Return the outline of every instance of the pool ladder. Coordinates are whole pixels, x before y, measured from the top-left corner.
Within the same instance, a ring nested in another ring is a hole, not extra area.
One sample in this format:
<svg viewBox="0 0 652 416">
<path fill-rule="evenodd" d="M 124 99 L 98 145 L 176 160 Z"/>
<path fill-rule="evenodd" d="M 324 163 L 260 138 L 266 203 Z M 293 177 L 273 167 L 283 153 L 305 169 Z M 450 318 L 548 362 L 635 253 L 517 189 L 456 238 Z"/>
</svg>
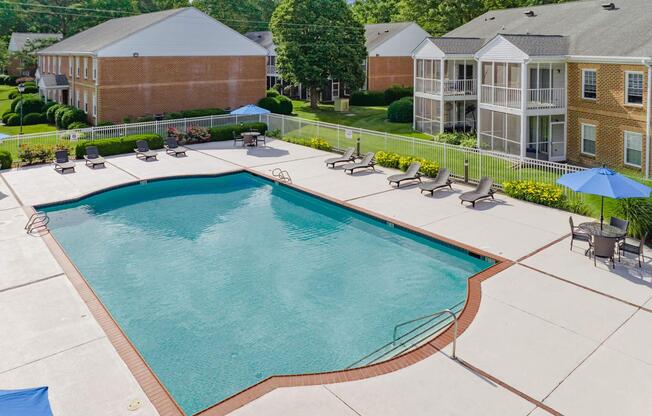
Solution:
<svg viewBox="0 0 652 416">
<path fill-rule="evenodd" d="M 41 229 L 47 230 L 47 226 L 50 220 L 50 219 L 46 212 L 42 211 L 37 211 L 32 214 L 29 218 L 27 223 L 24 228 L 28 234 L 32 234 L 35 231 Z"/>
<path fill-rule="evenodd" d="M 288 171 L 278 168 L 276 168 L 272 170 L 272 176 L 284 182 L 292 183 L 292 180 Z"/>
</svg>

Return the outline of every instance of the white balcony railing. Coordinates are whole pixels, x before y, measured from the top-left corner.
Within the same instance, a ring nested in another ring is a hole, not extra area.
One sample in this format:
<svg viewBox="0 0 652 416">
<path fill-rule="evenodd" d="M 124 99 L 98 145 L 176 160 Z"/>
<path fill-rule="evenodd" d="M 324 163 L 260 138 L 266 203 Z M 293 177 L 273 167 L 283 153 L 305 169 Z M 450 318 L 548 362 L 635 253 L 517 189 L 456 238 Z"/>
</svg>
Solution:
<svg viewBox="0 0 652 416">
<path fill-rule="evenodd" d="M 438 79 L 423 78 L 417 77 L 415 80 L 415 91 L 418 92 L 430 94 L 434 94 L 439 95 L 441 90 L 441 81 Z"/>
<path fill-rule="evenodd" d="M 521 108 L 521 89 L 519 88 L 504 87 L 488 85 L 481 85 L 481 103 L 512 108 Z"/>
<path fill-rule="evenodd" d="M 528 96 L 527 109 L 560 109 L 566 107 L 566 93 L 565 88 L 547 88 L 543 89 L 528 89 Z"/>
<path fill-rule="evenodd" d="M 476 79 L 466 79 L 464 80 L 444 80 L 444 95 L 477 95 L 476 84 Z"/>
</svg>

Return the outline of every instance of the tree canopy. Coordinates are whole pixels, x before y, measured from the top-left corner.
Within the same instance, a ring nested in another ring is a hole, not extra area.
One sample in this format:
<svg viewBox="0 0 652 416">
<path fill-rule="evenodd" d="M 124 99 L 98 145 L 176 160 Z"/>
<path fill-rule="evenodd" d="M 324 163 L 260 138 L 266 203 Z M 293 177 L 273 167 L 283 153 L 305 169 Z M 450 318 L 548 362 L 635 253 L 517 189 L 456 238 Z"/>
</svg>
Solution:
<svg viewBox="0 0 652 416">
<path fill-rule="evenodd" d="M 301 83 L 309 88 L 313 108 L 317 107 L 318 91 L 329 77 L 339 80 L 352 90 L 358 89 L 363 86 L 366 74 L 361 66 L 367 56 L 363 26 L 354 17 L 345 0 L 282 0 L 273 14 L 270 25 L 276 49 L 277 58 L 276 65 L 284 80 L 295 83 Z"/>
</svg>

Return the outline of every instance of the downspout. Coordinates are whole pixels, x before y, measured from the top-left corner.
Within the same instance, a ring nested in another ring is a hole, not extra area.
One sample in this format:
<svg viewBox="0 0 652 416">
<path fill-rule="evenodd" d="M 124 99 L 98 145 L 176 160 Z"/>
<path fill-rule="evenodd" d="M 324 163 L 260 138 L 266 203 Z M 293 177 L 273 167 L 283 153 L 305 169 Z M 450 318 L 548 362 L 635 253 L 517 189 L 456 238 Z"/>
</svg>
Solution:
<svg viewBox="0 0 652 416">
<path fill-rule="evenodd" d="M 651 129 L 652 87 L 652 60 L 648 59 L 647 61 L 643 61 L 647 68 L 647 79 L 648 83 L 647 88 L 646 120 L 646 148 L 645 171 L 645 178 L 649 180 L 650 174 L 650 161 L 651 151 L 650 147 L 651 143 Z"/>
</svg>

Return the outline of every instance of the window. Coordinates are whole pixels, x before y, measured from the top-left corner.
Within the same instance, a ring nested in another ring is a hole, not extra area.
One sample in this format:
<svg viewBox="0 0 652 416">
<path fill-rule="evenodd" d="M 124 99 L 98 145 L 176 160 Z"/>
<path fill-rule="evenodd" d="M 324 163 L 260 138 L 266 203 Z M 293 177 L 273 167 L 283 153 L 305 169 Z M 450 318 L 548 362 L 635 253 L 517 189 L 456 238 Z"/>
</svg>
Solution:
<svg viewBox="0 0 652 416">
<path fill-rule="evenodd" d="M 581 152 L 588 155 L 595 156 L 596 146 L 596 126 L 588 124 L 581 124 Z"/>
<path fill-rule="evenodd" d="M 72 57 L 68 57 L 68 75 L 72 77 L 73 73 L 73 59 Z"/>
<path fill-rule="evenodd" d="M 76 106 L 79 110 L 81 108 L 80 101 L 80 96 L 79 91 L 77 91 L 75 92 L 76 102 Z"/>
<path fill-rule="evenodd" d="M 88 95 L 86 91 L 84 93 L 84 112 L 88 113 Z"/>
<path fill-rule="evenodd" d="M 643 101 L 643 72 L 625 72 L 625 88 L 626 86 L 625 103 L 627 104 L 642 105 Z"/>
<path fill-rule="evenodd" d="M 597 77 L 596 70 L 586 69 L 582 71 L 582 98 L 587 99 L 595 100 L 597 98 L 597 94 L 596 81 Z"/>
<path fill-rule="evenodd" d="M 83 58 L 84 64 L 84 79 L 87 79 L 88 77 L 88 58 Z"/>
<path fill-rule="evenodd" d="M 94 93 L 93 95 L 93 116 L 96 117 L 97 117 L 97 97 Z"/>
<path fill-rule="evenodd" d="M 76 68 L 76 75 L 78 79 L 80 76 L 80 58 L 78 57 L 75 58 Z"/>
<path fill-rule="evenodd" d="M 97 61 L 94 57 L 92 61 L 92 79 L 95 80 L 97 79 Z"/>
<path fill-rule="evenodd" d="M 642 157 L 642 134 L 633 132 L 625 131 L 624 134 L 624 163 L 631 166 L 637 167 L 641 167 Z"/>
</svg>

